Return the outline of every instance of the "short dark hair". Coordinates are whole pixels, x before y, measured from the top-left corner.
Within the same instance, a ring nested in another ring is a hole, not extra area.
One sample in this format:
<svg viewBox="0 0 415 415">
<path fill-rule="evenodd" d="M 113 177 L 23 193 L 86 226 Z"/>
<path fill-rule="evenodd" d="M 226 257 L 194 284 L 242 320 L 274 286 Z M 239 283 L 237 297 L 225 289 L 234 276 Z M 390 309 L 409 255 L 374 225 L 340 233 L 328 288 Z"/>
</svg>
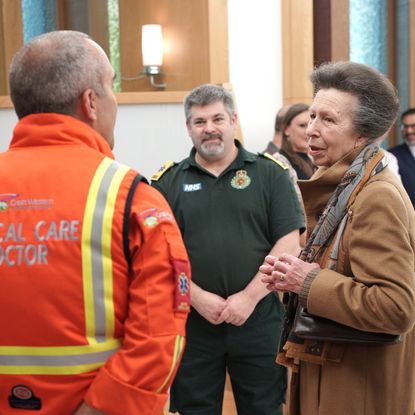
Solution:
<svg viewBox="0 0 415 415">
<path fill-rule="evenodd" d="M 221 86 L 213 84 L 202 84 L 191 91 L 185 98 L 184 105 L 186 121 L 187 123 L 190 119 L 191 115 L 191 109 L 193 105 L 201 106 L 205 106 L 219 101 L 223 103 L 228 114 L 231 118 L 235 112 L 235 106 L 234 101 L 232 95 L 228 90 Z"/>
<path fill-rule="evenodd" d="M 277 112 L 275 119 L 274 130 L 276 132 L 282 132 L 283 124 L 285 115 L 289 107 L 289 105 L 284 105 L 284 106 L 280 108 Z"/>
<path fill-rule="evenodd" d="M 353 126 L 355 131 L 370 141 L 385 134 L 395 121 L 399 110 L 399 101 L 397 91 L 387 77 L 375 69 L 363 64 L 352 62 L 330 62 L 324 64 L 313 70 L 310 78 L 313 85 L 315 94 L 321 89 L 328 89 L 332 88 L 349 93 L 357 97 L 358 101 L 358 107 L 353 116 Z"/>
<path fill-rule="evenodd" d="M 415 114 L 415 107 L 410 107 L 412 108 L 409 108 L 402 113 L 400 118 L 401 122 L 403 121 L 404 117 L 406 117 L 408 115 Z"/>
<path fill-rule="evenodd" d="M 283 121 L 284 119 L 284 115 L 282 115 L 278 112 L 275 119 L 274 131 L 277 132 L 282 132 Z"/>
</svg>

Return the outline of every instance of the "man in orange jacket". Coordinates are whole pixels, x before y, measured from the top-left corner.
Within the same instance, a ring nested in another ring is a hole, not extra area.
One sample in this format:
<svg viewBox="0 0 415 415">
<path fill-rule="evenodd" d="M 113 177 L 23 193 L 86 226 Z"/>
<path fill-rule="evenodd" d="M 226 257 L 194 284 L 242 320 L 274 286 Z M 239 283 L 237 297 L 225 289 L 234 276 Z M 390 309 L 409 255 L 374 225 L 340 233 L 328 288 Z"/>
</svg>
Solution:
<svg viewBox="0 0 415 415">
<path fill-rule="evenodd" d="M 182 354 L 184 343 L 184 329 L 189 307 L 189 267 L 187 254 L 170 208 L 161 195 L 133 170 L 114 161 L 112 152 L 117 105 L 112 89 L 114 72 L 103 50 L 85 34 L 69 31 L 56 31 L 34 38 L 15 55 L 10 70 L 11 97 L 19 119 L 8 151 L 0 155 L 0 408 L 0 414 L 26 413 L 31 409 L 42 415 L 134 414 L 160 415 Z"/>
</svg>

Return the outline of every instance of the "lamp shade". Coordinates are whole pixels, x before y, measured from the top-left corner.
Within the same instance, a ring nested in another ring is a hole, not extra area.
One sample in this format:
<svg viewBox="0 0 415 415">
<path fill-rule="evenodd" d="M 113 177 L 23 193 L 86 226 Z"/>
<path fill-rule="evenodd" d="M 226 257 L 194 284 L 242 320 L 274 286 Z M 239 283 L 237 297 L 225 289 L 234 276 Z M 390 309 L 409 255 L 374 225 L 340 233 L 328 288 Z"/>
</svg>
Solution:
<svg viewBox="0 0 415 415">
<path fill-rule="evenodd" d="M 161 66 L 162 64 L 163 49 L 162 28 L 160 25 L 152 24 L 142 25 L 142 50 L 143 66 Z"/>
</svg>

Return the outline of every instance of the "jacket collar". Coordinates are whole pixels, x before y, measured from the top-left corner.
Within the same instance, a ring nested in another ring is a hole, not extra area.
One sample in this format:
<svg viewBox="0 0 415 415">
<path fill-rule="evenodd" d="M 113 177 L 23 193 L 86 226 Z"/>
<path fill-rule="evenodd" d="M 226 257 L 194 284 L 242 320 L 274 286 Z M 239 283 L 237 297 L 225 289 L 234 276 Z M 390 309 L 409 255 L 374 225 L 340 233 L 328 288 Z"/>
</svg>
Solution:
<svg viewBox="0 0 415 415">
<path fill-rule="evenodd" d="M 15 149 L 25 147 L 31 147 L 59 145 L 83 145 L 96 150 L 113 159 L 114 157 L 109 145 L 99 133 L 85 123 L 71 116 L 54 113 L 43 113 L 39 114 L 31 114 L 21 119 L 16 126 L 13 132 L 13 137 L 9 149 Z"/>
<path fill-rule="evenodd" d="M 359 146 L 346 155 L 332 166 L 319 168 L 309 180 L 300 180 L 297 182 L 300 188 L 303 200 L 307 218 L 307 226 L 308 230 L 313 229 L 325 207 L 326 207 L 328 201 L 337 187 L 346 172 L 363 147 Z"/>
</svg>

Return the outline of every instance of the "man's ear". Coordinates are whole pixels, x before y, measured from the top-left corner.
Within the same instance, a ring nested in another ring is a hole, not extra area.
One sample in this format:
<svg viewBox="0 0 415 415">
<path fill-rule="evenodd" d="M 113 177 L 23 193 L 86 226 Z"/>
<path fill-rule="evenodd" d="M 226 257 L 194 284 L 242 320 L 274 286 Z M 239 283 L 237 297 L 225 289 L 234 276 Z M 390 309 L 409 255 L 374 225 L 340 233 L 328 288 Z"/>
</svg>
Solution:
<svg viewBox="0 0 415 415">
<path fill-rule="evenodd" d="M 187 121 L 186 122 L 186 126 L 189 136 L 191 135 L 191 129 L 190 120 L 189 120 Z"/>
<path fill-rule="evenodd" d="M 86 89 L 82 94 L 80 100 L 80 102 L 81 110 L 85 119 L 92 122 L 97 120 L 96 94 L 95 93 L 92 89 Z"/>
<path fill-rule="evenodd" d="M 239 119 L 237 113 L 235 112 L 231 118 L 231 121 L 235 129 L 236 128 L 237 128 L 239 121 Z"/>
</svg>

